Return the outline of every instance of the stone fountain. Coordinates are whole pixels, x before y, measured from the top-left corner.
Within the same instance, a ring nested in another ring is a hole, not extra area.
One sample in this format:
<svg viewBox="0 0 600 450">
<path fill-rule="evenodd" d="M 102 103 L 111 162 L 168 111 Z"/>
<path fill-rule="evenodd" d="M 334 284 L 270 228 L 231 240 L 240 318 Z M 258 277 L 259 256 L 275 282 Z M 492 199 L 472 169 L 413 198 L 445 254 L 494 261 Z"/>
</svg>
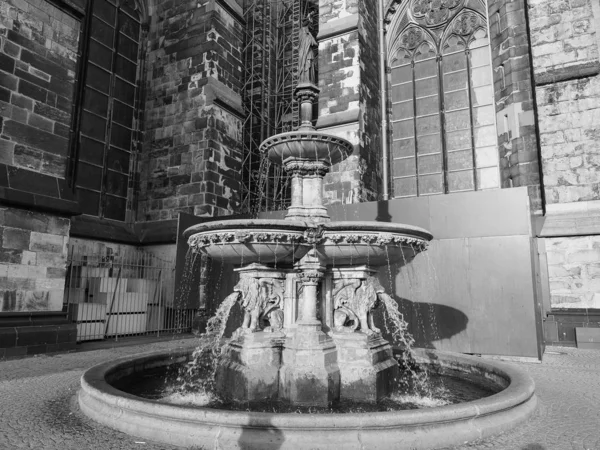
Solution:
<svg viewBox="0 0 600 450">
<path fill-rule="evenodd" d="M 346 140 L 314 130 L 312 123 L 312 105 L 319 91 L 308 76 L 302 76 L 295 94 L 301 105 L 302 124 L 297 131 L 276 135 L 263 142 L 261 150 L 292 175 L 292 201 L 285 220 L 230 220 L 200 224 L 184 231 L 191 249 L 221 262 L 236 264 L 239 281 L 225 302 L 238 301 L 244 312 L 243 321 L 220 353 L 215 372 L 216 388 L 220 396 L 233 402 L 274 401 L 301 406 L 330 406 L 344 400 L 375 403 L 391 394 L 399 369 L 391 348 L 374 324 L 373 313 L 380 304 L 393 302 L 376 277 L 379 266 L 407 264 L 433 237 L 424 229 L 399 224 L 372 222 L 332 222 L 323 203 L 322 190 L 323 178 L 332 166 L 350 155 L 354 147 Z M 167 403 L 127 393 L 123 382 L 136 385 L 150 371 L 191 361 L 191 348 L 169 353 L 159 352 L 123 358 L 93 367 L 82 376 L 79 404 L 83 413 L 103 424 L 142 438 L 193 448 L 290 449 L 366 449 L 437 448 L 482 438 L 513 428 L 532 414 L 536 404 L 533 382 L 527 375 L 510 366 L 467 356 L 430 350 L 414 352 L 415 360 L 446 376 L 468 378 L 473 385 L 494 383 L 496 394 L 463 403 L 416 410 L 362 413 L 293 414 L 225 410 Z M 306 65 L 299 73 L 309 74 L 313 69 Z"/>
<path fill-rule="evenodd" d="M 353 150 L 352 144 L 344 139 L 317 131 L 312 125 L 312 106 L 319 89 L 311 83 L 302 83 L 294 92 L 301 107 L 301 125 L 297 131 L 276 135 L 266 140 L 260 148 L 273 163 L 282 165 L 291 175 L 291 205 L 284 220 L 224 221 L 197 225 L 184 231 L 190 247 L 215 259 L 242 266 L 237 270 L 241 279 L 234 289 L 244 310 L 243 323 L 225 349 L 217 371 L 217 387 L 221 396 L 237 401 L 249 402 L 267 399 L 284 401 L 296 405 L 326 406 L 343 399 L 375 402 L 389 395 L 398 373 L 398 364 L 392 354 L 392 348 L 373 323 L 373 311 L 380 303 L 380 296 L 386 295 L 376 276 L 377 267 L 409 261 L 418 252 L 424 249 L 432 236 L 425 230 L 398 224 L 367 222 L 332 222 L 323 203 L 323 179 L 333 165 L 348 157 Z"/>
</svg>

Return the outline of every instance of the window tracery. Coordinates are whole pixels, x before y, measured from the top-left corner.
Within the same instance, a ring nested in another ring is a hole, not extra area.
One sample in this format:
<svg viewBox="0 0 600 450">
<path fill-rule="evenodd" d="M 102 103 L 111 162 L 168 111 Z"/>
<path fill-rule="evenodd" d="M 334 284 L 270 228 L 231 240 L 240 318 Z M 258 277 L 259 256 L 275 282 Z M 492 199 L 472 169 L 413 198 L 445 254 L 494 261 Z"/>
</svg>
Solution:
<svg viewBox="0 0 600 450">
<path fill-rule="evenodd" d="M 499 179 L 493 86 L 485 4 L 478 0 L 412 0 L 398 7 L 388 27 L 389 92 L 391 103 L 391 169 L 394 197 L 423 195 L 498 187 Z"/>
</svg>

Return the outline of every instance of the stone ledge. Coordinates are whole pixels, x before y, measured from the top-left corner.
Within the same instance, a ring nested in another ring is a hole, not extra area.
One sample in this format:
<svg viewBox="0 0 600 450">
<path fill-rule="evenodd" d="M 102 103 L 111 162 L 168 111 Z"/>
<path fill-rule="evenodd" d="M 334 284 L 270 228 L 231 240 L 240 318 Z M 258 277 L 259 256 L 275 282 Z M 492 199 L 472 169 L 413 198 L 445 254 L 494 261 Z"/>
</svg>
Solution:
<svg viewBox="0 0 600 450">
<path fill-rule="evenodd" d="M 536 86 L 544 86 L 550 84 L 572 80 L 594 76 L 600 73 L 600 61 L 591 61 L 570 66 L 550 69 L 544 72 L 539 73 L 535 73 L 535 82 Z"/>
<path fill-rule="evenodd" d="M 62 325 L 70 323 L 67 317 L 68 313 L 64 311 L 19 311 L 15 312 L 0 312 L 0 328 L 5 327 L 19 327 L 26 326 L 49 325 Z"/>
<path fill-rule="evenodd" d="M 324 24 L 321 24 L 317 38 L 318 41 L 331 38 L 340 35 L 349 33 L 358 30 L 359 20 L 359 14 L 353 14 L 355 15 L 348 16 L 338 19 L 333 20 Z"/>
<path fill-rule="evenodd" d="M 159 221 L 143 222 L 139 222 L 132 225 L 107 219 L 100 219 L 95 217 L 83 215 L 72 219 L 71 226 L 71 236 L 89 239 L 95 239 L 134 245 L 167 244 L 175 243 L 177 235 L 177 219 L 172 219 Z"/>
<path fill-rule="evenodd" d="M 68 216 L 80 215 L 81 211 L 72 189 L 68 187 L 67 182 L 63 179 L 25 169 L 4 164 L 0 164 L 0 203 L 39 211 L 50 212 Z"/>
<path fill-rule="evenodd" d="M 205 92 L 207 101 L 207 105 L 214 104 L 226 110 L 230 113 L 240 118 L 244 117 L 244 113 L 241 96 L 225 85 L 221 82 L 211 77 L 207 77 L 205 85 Z"/>
<path fill-rule="evenodd" d="M 319 129 L 345 125 L 350 123 L 359 122 L 360 113 L 360 109 L 352 109 L 352 110 L 340 112 L 319 117 L 317 121 L 316 128 Z"/>
<path fill-rule="evenodd" d="M 545 220 L 538 237 L 552 237 L 577 236 L 595 234 L 600 234 L 600 200 L 590 201 L 557 204 L 548 204 L 546 208 Z"/>
<path fill-rule="evenodd" d="M 225 10 L 236 20 L 241 24 L 245 24 L 246 22 L 243 16 L 243 10 L 241 6 L 233 0 L 215 0 L 215 3 L 220 6 Z"/>
<path fill-rule="evenodd" d="M 0 187 L 0 204 L 19 207 L 24 207 L 31 210 L 55 213 L 63 215 L 72 216 L 80 215 L 81 211 L 77 202 L 31 193 L 15 189 Z"/>
</svg>

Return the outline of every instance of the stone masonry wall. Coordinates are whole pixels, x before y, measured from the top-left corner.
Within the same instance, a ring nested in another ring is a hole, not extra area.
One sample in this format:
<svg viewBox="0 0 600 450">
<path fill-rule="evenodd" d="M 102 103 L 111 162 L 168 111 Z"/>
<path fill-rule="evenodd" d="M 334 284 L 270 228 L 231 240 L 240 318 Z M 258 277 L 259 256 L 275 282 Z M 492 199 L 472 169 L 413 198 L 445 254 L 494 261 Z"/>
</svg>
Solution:
<svg viewBox="0 0 600 450">
<path fill-rule="evenodd" d="M 355 144 L 355 152 L 350 158 L 334 167 L 325 180 L 324 186 L 326 203 L 349 203 L 376 200 L 378 196 L 380 186 L 381 134 L 380 77 L 379 54 L 378 17 L 377 3 L 365 0 L 321 0 L 319 4 L 320 8 L 320 26 L 322 30 L 356 17 L 357 26 L 344 33 L 325 38 L 319 43 L 319 86 L 321 90 L 319 98 L 319 125 L 335 127 L 326 131 L 345 137 Z"/>
<path fill-rule="evenodd" d="M 538 87 L 538 105 L 539 109 L 544 181 L 547 202 L 550 204 L 574 202 L 600 199 L 600 154 L 598 150 L 598 141 L 600 137 L 600 77 L 587 77 L 582 79 L 557 83 Z"/>
<path fill-rule="evenodd" d="M 17 167 L 56 177 L 64 178 L 68 154 L 68 143 L 80 23 L 46 0 L 8 0 L 0 2 L 0 163 Z"/>
<path fill-rule="evenodd" d="M 556 308 L 600 308 L 600 236 L 585 236 L 584 237 L 556 238 L 546 239 L 546 243 L 551 299 L 551 307 Z"/>
<path fill-rule="evenodd" d="M 491 40 L 492 62 L 494 73 L 494 92 L 496 103 L 497 124 L 502 188 L 506 188 L 524 186 L 528 186 L 532 210 L 541 212 L 542 204 L 540 185 L 540 166 L 538 158 L 538 146 L 535 127 L 534 100 L 534 86 L 531 77 L 531 67 L 532 63 L 529 53 L 529 43 L 527 25 L 527 4 L 522 0 L 513 1 L 488 1 L 488 15 Z"/>
<path fill-rule="evenodd" d="M 600 199 L 600 155 L 597 150 L 600 137 L 600 79 L 597 75 L 600 69 L 597 34 L 597 16 L 595 21 L 591 0 L 554 1 L 548 2 L 536 0 L 531 3 L 532 47 L 536 82 L 544 180 L 547 203 L 552 204 L 596 200 Z"/>
<path fill-rule="evenodd" d="M 70 219 L 57 217 L 16 208 L 0 207 L 0 312 L 29 311 L 58 311 L 62 309 L 66 269 L 68 236 L 70 227 Z"/>
<path fill-rule="evenodd" d="M 582 234 L 577 229 L 580 224 L 586 223 L 593 227 L 584 233 L 596 235 L 549 238 L 546 242 L 552 308 L 600 308 L 600 255 L 599 218 L 595 212 L 600 201 L 600 156 L 598 144 L 600 136 L 600 68 L 598 31 L 600 24 L 600 5 L 590 0 L 557 0 L 550 2 L 535 0 L 530 3 L 530 22 L 538 107 L 542 162 L 547 208 L 546 223 L 563 224 L 561 230 L 554 230 L 554 235 Z"/>
<path fill-rule="evenodd" d="M 241 63 L 242 25 L 229 10 L 239 6 L 225 0 L 218 1 L 174 3 L 167 0 L 157 2 L 150 27 L 146 88 L 146 137 L 140 169 L 140 198 L 138 220 L 161 220 L 175 218 L 180 211 L 201 216 L 213 216 L 231 214 L 238 209 L 239 176 L 241 169 Z M 230 7 L 226 10 L 222 3 L 227 3 Z"/>
</svg>

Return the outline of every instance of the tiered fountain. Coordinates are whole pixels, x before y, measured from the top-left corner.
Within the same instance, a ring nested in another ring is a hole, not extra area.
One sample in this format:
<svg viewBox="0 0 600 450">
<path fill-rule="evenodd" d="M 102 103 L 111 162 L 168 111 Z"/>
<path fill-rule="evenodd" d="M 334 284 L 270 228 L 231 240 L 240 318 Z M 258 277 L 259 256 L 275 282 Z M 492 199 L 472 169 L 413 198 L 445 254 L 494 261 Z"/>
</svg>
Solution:
<svg viewBox="0 0 600 450">
<path fill-rule="evenodd" d="M 185 231 L 190 247 L 220 261 L 238 265 L 239 281 L 231 295 L 244 307 L 244 321 L 221 351 L 216 370 L 216 389 L 223 399 L 250 404 L 265 399 L 290 405 L 327 407 L 345 400 L 375 403 L 391 395 L 399 370 L 391 347 L 373 323 L 373 311 L 382 302 L 392 302 L 375 275 L 379 266 L 408 263 L 433 237 L 424 229 L 399 224 L 370 222 L 331 222 L 322 198 L 322 182 L 330 167 L 346 158 L 354 150 L 349 141 L 316 131 L 311 124 L 312 105 L 319 89 L 306 81 L 298 86 L 295 93 L 301 105 L 302 125 L 297 131 L 274 136 L 262 143 L 261 150 L 292 174 L 291 205 L 285 220 L 234 220 L 204 223 Z M 103 364 L 85 372 L 79 397 L 80 406 L 86 414 L 104 424 L 137 436 L 172 444 L 203 448 L 244 449 L 433 448 L 485 436 L 504 430 L 524 420 L 535 408 L 532 380 L 514 369 L 469 357 L 438 352 L 416 352 L 416 358 L 427 364 L 433 355 L 435 370 L 469 374 L 470 380 L 484 379 L 496 385 L 498 393 L 472 402 L 420 410 L 353 414 L 287 414 L 232 411 L 167 404 L 121 392 L 114 387 L 121 378 L 190 359 L 190 350 L 172 354 L 157 353 Z"/>
<path fill-rule="evenodd" d="M 426 230 L 399 224 L 368 222 L 331 222 L 322 198 L 323 179 L 331 166 L 346 158 L 353 150 L 352 144 L 341 138 L 316 131 L 311 123 L 312 105 L 319 90 L 312 83 L 298 85 L 296 95 L 301 105 L 302 123 L 297 131 L 276 135 L 264 142 L 260 148 L 274 163 L 281 164 L 291 175 L 291 205 L 285 220 L 220 221 L 197 225 L 185 231 L 190 247 L 223 262 L 239 265 L 240 280 L 235 288 L 245 312 L 243 323 L 227 347 L 217 372 L 218 389 L 221 395 L 237 401 L 280 400 L 296 405 L 329 405 L 343 399 L 375 402 L 390 395 L 393 383 L 398 374 L 398 365 L 392 354 L 392 348 L 373 324 L 373 311 L 385 293 L 375 274 L 378 266 L 410 261 L 416 252 L 423 250 L 432 236 Z"/>
</svg>

